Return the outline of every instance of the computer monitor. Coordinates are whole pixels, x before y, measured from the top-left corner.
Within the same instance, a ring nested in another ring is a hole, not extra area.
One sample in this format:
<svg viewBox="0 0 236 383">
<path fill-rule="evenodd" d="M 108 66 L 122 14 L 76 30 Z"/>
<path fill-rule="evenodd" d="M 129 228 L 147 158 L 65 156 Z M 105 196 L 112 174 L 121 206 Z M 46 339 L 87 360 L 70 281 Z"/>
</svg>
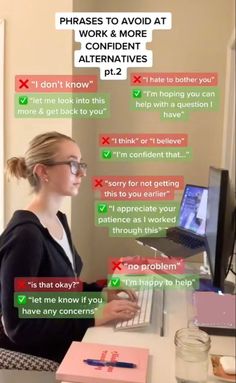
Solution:
<svg viewBox="0 0 236 383">
<path fill-rule="evenodd" d="M 209 172 L 208 197 L 207 204 L 206 231 L 206 248 L 208 260 L 212 277 L 212 282 L 213 286 L 218 288 L 222 291 L 224 291 L 224 283 L 228 267 L 229 260 L 233 253 L 233 250 L 235 238 L 235 196 L 230 184 L 229 175 L 227 170 L 210 167 Z"/>
</svg>

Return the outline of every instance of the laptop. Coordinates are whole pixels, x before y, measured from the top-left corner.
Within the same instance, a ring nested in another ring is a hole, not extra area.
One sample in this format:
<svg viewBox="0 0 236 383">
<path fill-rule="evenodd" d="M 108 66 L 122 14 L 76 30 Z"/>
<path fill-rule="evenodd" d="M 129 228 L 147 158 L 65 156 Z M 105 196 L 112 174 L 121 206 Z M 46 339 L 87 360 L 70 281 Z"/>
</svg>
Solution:
<svg viewBox="0 0 236 383">
<path fill-rule="evenodd" d="M 180 257 L 182 258 L 191 256 L 205 250 L 205 236 L 208 189 L 205 187 L 187 184 L 185 187 L 180 207 L 180 210 L 178 220 L 178 226 L 174 227 L 168 228 L 164 237 L 143 237 L 137 238 L 137 241 L 144 245 L 151 247 L 171 257 Z"/>
</svg>

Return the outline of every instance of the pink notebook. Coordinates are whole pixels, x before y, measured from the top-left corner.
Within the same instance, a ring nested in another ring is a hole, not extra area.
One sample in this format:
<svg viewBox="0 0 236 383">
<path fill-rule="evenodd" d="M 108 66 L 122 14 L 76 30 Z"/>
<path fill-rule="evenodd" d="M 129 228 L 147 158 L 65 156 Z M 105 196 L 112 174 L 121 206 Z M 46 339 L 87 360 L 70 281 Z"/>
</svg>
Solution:
<svg viewBox="0 0 236 383">
<path fill-rule="evenodd" d="M 146 383 L 148 362 L 148 349 L 141 348 L 99 344 L 78 342 L 72 342 L 70 347 L 56 373 L 56 379 L 69 382 L 90 383 Z M 137 367 L 133 368 L 128 368 L 105 366 L 91 366 L 82 361 L 86 359 L 94 359 L 103 361 L 126 362 L 134 363 Z"/>
</svg>

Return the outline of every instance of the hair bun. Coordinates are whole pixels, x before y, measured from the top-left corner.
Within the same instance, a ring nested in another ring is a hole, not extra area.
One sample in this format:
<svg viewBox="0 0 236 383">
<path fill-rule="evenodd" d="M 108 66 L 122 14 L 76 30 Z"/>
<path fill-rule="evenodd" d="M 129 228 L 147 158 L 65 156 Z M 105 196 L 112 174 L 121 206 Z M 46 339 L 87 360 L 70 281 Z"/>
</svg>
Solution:
<svg viewBox="0 0 236 383">
<path fill-rule="evenodd" d="M 6 170 L 9 175 L 10 176 L 12 177 L 13 176 L 19 179 L 20 178 L 27 178 L 27 169 L 25 159 L 24 157 L 11 157 L 7 162 Z"/>
</svg>

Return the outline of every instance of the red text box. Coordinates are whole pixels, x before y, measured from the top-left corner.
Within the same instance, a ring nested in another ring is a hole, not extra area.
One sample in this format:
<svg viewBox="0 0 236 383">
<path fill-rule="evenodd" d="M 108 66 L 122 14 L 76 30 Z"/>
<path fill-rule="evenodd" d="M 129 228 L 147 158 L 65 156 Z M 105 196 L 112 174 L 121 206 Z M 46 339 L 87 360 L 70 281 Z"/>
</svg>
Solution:
<svg viewBox="0 0 236 383">
<path fill-rule="evenodd" d="M 15 92 L 25 93 L 29 92 L 44 93 L 80 93 L 97 92 L 97 75 L 81 75 L 77 76 L 69 75 L 15 75 Z"/>
<path fill-rule="evenodd" d="M 100 198 L 106 200 L 132 200 L 130 201 L 139 200 L 173 200 L 175 196 L 175 191 L 184 189 L 184 176 L 97 176 L 92 178 L 92 187 L 94 191 L 100 192 Z"/>
<path fill-rule="evenodd" d="M 218 74 L 214 72 L 203 72 L 199 73 L 193 72 L 185 72 L 163 73 L 158 73 L 152 72 L 154 73 L 131 73 L 130 78 L 130 84 L 137 87 L 144 86 L 178 86 L 218 86 Z"/>
<path fill-rule="evenodd" d="M 122 275 L 135 274 L 143 275 L 158 274 L 185 274 L 185 264 L 183 258 L 170 258 L 172 259 L 161 257 L 151 258 L 141 257 L 137 256 L 139 257 L 115 258 L 108 257 L 108 274 Z"/>
<path fill-rule="evenodd" d="M 52 292 L 61 291 L 65 292 L 76 291 L 83 291 L 83 282 L 75 277 L 42 277 L 44 278 L 36 277 L 16 277 L 14 280 L 14 288 L 15 292 L 29 292 L 36 291 L 34 292 L 40 291 L 44 292 L 48 291 Z"/>
<path fill-rule="evenodd" d="M 99 146 L 102 147 L 112 146 L 113 147 L 173 147 L 184 147 L 188 146 L 188 134 L 99 134 Z"/>
</svg>

